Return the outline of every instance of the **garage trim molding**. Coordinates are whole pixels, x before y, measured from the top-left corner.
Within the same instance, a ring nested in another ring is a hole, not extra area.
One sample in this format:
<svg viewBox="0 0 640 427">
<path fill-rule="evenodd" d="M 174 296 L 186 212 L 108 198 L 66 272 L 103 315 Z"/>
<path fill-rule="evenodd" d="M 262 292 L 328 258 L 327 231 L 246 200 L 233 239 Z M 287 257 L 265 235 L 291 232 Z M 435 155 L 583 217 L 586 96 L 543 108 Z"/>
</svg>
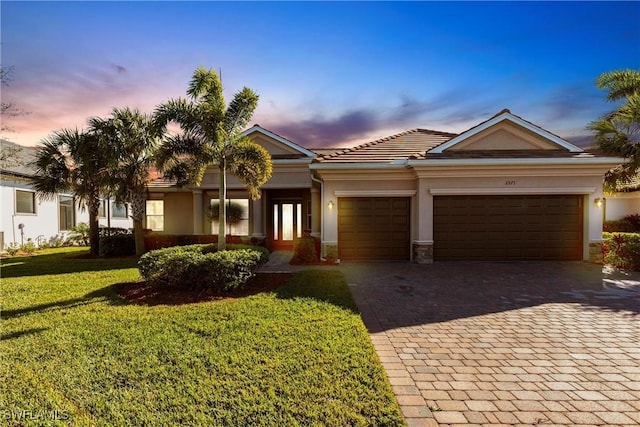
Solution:
<svg viewBox="0 0 640 427">
<path fill-rule="evenodd" d="M 411 197 L 416 194 L 416 190 L 362 190 L 358 191 L 344 190 L 335 190 L 333 194 L 337 197 Z"/>
<path fill-rule="evenodd" d="M 490 195 L 521 194 L 525 195 L 566 194 L 578 195 L 583 194 L 590 194 L 595 193 L 596 189 L 595 187 L 562 187 L 552 188 L 548 187 L 544 188 L 537 188 L 533 187 L 529 188 L 513 188 L 496 187 L 492 188 L 433 188 L 428 191 L 433 195 Z"/>
</svg>

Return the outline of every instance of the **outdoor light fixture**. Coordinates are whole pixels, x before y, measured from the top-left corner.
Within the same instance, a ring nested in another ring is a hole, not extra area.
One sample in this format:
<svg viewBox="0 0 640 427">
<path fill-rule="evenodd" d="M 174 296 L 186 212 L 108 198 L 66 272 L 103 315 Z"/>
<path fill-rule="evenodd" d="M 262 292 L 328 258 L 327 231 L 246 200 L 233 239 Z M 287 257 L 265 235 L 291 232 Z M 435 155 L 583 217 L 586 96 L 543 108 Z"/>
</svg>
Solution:
<svg viewBox="0 0 640 427">
<path fill-rule="evenodd" d="M 596 198 L 594 201 L 595 205 L 599 208 L 601 208 L 603 205 L 605 199 L 603 198 Z"/>
<path fill-rule="evenodd" d="M 333 210 L 334 206 L 334 202 L 331 200 L 330 200 L 327 205 L 327 206 L 329 210 Z"/>
</svg>

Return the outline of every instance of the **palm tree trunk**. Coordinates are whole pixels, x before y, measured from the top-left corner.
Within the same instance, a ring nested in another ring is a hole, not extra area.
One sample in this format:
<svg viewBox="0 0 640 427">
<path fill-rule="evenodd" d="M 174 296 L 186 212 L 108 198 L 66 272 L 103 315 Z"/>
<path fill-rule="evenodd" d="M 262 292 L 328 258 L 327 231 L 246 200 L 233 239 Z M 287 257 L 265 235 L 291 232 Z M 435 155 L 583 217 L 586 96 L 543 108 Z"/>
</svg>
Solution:
<svg viewBox="0 0 640 427">
<path fill-rule="evenodd" d="M 137 191 L 133 193 L 131 203 L 132 211 L 131 215 L 133 223 L 135 246 L 136 255 L 141 257 L 145 252 L 145 247 L 143 227 L 143 221 L 145 206 L 144 192 L 143 191 Z"/>
<path fill-rule="evenodd" d="M 219 216 L 218 239 L 218 251 L 226 250 L 226 179 L 226 160 L 223 156 L 219 166 Z"/>
<path fill-rule="evenodd" d="M 89 234 L 90 254 L 95 255 L 99 255 L 99 208 L 100 202 L 99 198 L 93 198 L 88 201 L 89 223 Z"/>
</svg>

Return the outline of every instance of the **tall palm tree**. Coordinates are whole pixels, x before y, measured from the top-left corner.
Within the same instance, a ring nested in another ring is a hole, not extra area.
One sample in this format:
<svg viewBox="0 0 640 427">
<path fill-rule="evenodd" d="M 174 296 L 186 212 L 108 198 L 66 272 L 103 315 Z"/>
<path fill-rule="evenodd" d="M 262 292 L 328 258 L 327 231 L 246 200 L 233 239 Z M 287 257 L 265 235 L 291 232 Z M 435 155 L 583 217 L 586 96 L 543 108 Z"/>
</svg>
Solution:
<svg viewBox="0 0 640 427">
<path fill-rule="evenodd" d="M 170 100 L 156 108 L 155 115 L 156 126 L 164 131 L 168 123 L 172 121 L 178 123 L 183 131 L 179 134 L 166 137 L 158 152 L 158 165 L 167 177 L 177 179 L 177 185 L 199 185 L 208 166 L 215 165 L 219 168 L 219 213 L 218 250 L 226 249 L 226 175 L 228 171 L 237 177 L 247 189 L 252 199 L 260 198 L 260 187 L 271 177 L 272 167 L 270 154 L 262 147 L 241 134 L 253 114 L 258 102 L 258 94 L 246 87 L 236 93 L 227 108 L 223 95 L 223 88 L 218 74 L 213 69 L 207 70 L 201 66 L 195 70 L 187 91 L 188 99 L 181 98 Z"/>
<path fill-rule="evenodd" d="M 80 203 L 88 209 L 90 230 L 89 241 L 91 254 L 98 255 L 99 251 L 99 211 L 101 195 L 108 185 L 109 172 L 114 158 L 114 154 L 110 147 L 103 144 L 101 140 L 93 133 L 67 129 L 62 129 L 43 141 L 37 152 L 35 161 L 36 171 L 32 181 L 39 197 L 46 199 L 52 199 L 62 192 L 71 192 Z"/>
<path fill-rule="evenodd" d="M 116 159 L 110 175 L 111 179 L 111 188 L 118 203 L 130 202 L 135 239 L 136 255 L 141 255 L 145 252 L 143 226 L 143 220 L 145 212 L 145 192 L 147 185 L 151 180 L 150 169 L 155 160 L 154 156 L 161 134 L 155 126 L 150 116 L 142 113 L 136 109 L 132 110 L 127 107 L 123 109 L 113 109 L 110 117 L 105 119 L 96 117 L 89 119 L 89 128 L 102 139 L 103 143 L 113 148 Z"/>
<path fill-rule="evenodd" d="M 607 190 L 613 192 L 622 184 L 627 184 L 636 176 L 640 165 L 640 71 L 627 69 L 603 73 L 597 80 L 597 88 L 608 90 L 607 101 L 623 101 L 617 109 L 607 114 L 600 119 L 589 124 L 588 128 L 593 131 L 595 140 L 601 150 L 608 154 L 624 157 L 629 161 L 605 174 L 605 186 Z"/>
</svg>

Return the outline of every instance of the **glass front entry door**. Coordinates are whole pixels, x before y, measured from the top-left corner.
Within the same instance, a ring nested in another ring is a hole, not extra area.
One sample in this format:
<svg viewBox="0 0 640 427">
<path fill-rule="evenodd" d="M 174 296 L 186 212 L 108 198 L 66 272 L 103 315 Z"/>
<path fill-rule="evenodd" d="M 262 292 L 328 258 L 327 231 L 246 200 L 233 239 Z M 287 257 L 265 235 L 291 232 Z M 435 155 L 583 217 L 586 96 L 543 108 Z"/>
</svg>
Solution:
<svg viewBox="0 0 640 427">
<path fill-rule="evenodd" d="M 302 237 L 302 204 L 299 202 L 282 201 L 284 202 L 274 202 L 272 210 L 272 243 L 274 247 L 282 249 L 293 248 L 293 244 L 296 238 Z"/>
</svg>

